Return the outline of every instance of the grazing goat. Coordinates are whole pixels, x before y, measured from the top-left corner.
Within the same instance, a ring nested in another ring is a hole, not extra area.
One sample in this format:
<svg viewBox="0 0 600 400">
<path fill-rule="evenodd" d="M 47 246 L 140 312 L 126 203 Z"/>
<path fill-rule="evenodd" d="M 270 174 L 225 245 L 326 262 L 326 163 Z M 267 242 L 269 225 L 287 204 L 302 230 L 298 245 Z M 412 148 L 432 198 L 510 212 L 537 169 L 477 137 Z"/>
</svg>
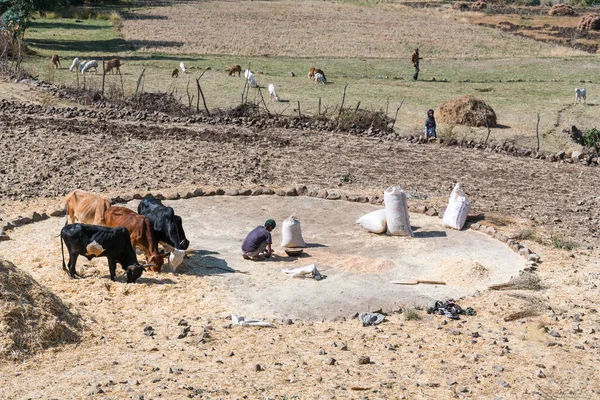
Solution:
<svg viewBox="0 0 600 400">
<path fill-rule="evenodd" d="M 233 65 L 229 70 L 229 76 L 231 76 L 235 74 L 236 72 L 238 75 L 238 77 L 241 77 L 241 66 L 239 65 Z"/>
<path fill-rule="evenodd" d="M 312 80 L 313 79 L 315 78 L 315 74 L 320 73 L 326 80 L 324 72 L 321 69 L 317 68 L 310 68 L 308 74 L 308 78 Z"/>
<path fill-rule="evenodd" d="M 112 71 L 113 75 L 116 70 L 117 74 L 121 75 L 120 70 L 121 63 L 119 59 L 115 58 L 110 60 L 105 64 L 105 73 Z"/>
<path fill-rule="evenodd" d="M 185 75 L 186 69 L 186 68 L 183 62 L 180 62 L 180 66 L 182 73 L 184 73 Z"/>
<path fill-rule="evenodd" d="M 176 68 L 172 70 L 171 77 L 174 78 L 178 78 L 179 70 Z"/>
<path fill-rule="evenodd" d="M 269 84 L 268 89 L 271 99 L 272 100 L 274 100 L 278 102 L 280 101 L 280 99 L 276 91 L 274 84 Z"/>
<path fill-rule="evenodd" d="M 53 54 L 51 58 L 51 64 L 55 67 L 53 68 L 57 69 L 60 67 L 61 67 L 59 56 L 57 54 Z"/>
<path fill-rule="evenodd" d="M 85 66 L 85 64 L 88 62 L 85 60 L 81 60 L 81 62 L 79 64 L 79 71 L 82 72 L 82 71 Z"/>
<path fill-rule="evenodd" d="M 252 87 L 256 88 L 259 86 L 254 76 L 250 70 L 245 70 L 245 77 L 248 82 Z"/>
<path fill-rule="evenodd" d="M 92 69 L 94 69 L 95 73 L 97 73 L 98 62 L 95 60 L 91 60 L 87 62 L 86 62 L 81 71 L 83 73 L 90 71 Z"/>
<path fill-rule="evenodd" d="M 325 84 L 326 82 L 326 80 L 323 74 L 317 72 L 314 77 L 315 83 L 316 84 L 320 84 L 318 83 Z"/>
<path fill-rule="evenodd" d="M 75 70 L 80 63 L 80 59 L 76 57 L 77 58 L 74 58 L 72 63 L 69 69 L 70 72 L 74 72 L 72 71 Z"/>
<path fill-rule="evenodd" d="M 581 89 L 575 88 L 576 102 L 580 102 L 582 99 L 585 104 L 586 102 L 586 89 L 584 88 Z"/>
</svg>

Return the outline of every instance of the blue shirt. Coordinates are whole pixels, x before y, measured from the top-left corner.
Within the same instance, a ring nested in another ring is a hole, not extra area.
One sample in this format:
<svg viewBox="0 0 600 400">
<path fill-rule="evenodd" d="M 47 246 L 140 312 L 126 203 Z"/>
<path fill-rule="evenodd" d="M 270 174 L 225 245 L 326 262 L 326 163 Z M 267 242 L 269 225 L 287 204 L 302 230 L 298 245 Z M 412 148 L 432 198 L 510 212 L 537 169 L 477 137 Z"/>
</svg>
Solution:
<svg viewBox="0 0 600 400">
<path fill-rule="evenodd" d="M 242 250 L 246 252 L 253 252 L 257 250 L 262 242 L 264 241 L 268 244 L 272 244 L 272 240 L 271 233 L 263 226 L 258 226 L 249 233 L 244 241 L 242 245 Z"/>
</svg>

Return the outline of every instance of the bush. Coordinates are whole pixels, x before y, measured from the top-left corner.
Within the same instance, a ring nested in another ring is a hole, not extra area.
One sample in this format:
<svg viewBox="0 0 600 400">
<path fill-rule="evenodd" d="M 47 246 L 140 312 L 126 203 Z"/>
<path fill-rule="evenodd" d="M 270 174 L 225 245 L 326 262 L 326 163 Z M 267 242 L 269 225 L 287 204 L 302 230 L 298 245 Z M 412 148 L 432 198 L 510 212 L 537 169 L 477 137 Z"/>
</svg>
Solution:
<svg viewBox="0 0 600 400">
<path fill-rule="evenodd" d="M 560 237 L 553 237 L 552 239 L 552 243 L 555 248 L 560 249 L 571 251 L 579 246 L 577 242 Z"/>
<path fill-rule="evenodd" d="M 578 144 L 588 148 L 593 148 L 597 149 L 600 148 L 600 130 L 596 128 L 591 128 L 584 131 L 579 130 L 576 126 L 572 126 L 569 133 L 572 140 Z"/>
</svg>

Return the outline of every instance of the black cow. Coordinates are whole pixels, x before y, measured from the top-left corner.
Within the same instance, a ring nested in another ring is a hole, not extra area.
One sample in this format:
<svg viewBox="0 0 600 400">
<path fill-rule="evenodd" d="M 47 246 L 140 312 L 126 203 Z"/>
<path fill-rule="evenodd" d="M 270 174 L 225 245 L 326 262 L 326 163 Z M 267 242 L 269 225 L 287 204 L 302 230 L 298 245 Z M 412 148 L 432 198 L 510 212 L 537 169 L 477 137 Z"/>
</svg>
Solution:
<svg viewBox="0 0 600 400">
<path fill-rule="evenodd" d="M 177 249 L 186 250 L 189 246 L 189 242 L 186 238 L 182 225 L 182 220 L 180 216 L 175 215 L 173 208 L 164 206 L 161 201 L 150 196 L 143 199 L 138 206 L 138 213 L 145 216 L 151 221 L 156 239 L 160 242 L 164 242 Z"/>
<path fill-rule="evenodd" d="M 111 280 L 115 281 L 116 269 L 116 262 L 120 263 L 122 267 L 127 273 L 127 283 L 134 283 L 142 274 L 144 270 L 144 266 L 140 265 L 137 260 L 136 254 L 131 244 L 129 232 L 126 228 L 122 227 L 111 228 L 85 224 L 76 223 L 64 226 L 61 231 L 61 248 L 63 263 L 62 265 L 63 269 L 69 272 L 72 279 L 79 275 L 76 271 L 76 266 L 77 258 L 80 254 L 90 260 L 95 257 L 107 257 L 110 273 Z M 69 269 L 65 264 L 63 241 L 66 245 L 69 253 Z"/>
</svg>

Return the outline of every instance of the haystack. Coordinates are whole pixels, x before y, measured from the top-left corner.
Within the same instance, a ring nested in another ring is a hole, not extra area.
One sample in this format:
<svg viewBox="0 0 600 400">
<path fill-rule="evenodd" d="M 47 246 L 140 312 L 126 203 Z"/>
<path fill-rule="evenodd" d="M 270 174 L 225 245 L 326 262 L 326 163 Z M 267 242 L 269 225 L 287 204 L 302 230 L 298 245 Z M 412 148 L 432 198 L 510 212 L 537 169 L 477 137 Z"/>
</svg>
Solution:
<svg viewBox="0 0 600 400">
<path fill-rule="evenodd" d="M 486 114 L 488 127 L 494 127 L 497 123 L 496 115 L 493 109 L 482 100 L 476 98 L 470 95 L 465 95 L 453 99 L 442 104 L 436 114 L 436 119 L 440 122 L 450 124 L 457 124 L 471 126 L 486 126 Z"/>
<path fill-rule="evenodd" d="M 72 313 L 64 303 L 55 295 L 35 281 L 31 276 L 8 261 L 0 259 L 0 360 L 18 360 L 39 350 L 64 343 L 74 342 L 78 340 L 82 325 L 80 317 Z"/>
<path fill-rule="evenodd" d="M 592 14 L 588 14 L 582 17 L 578 25 L 578 29 L 583 30 L 600 30 L 600 14 L 594 13 Z"/>
<path fill-rule="evenodd" d="M 452 6 L 453 8 L 461 11 L 466 11 L 470 9 L 471 7 L 471 6 L 470 2 L 462 1 L 456 1 L 458 2 L 454 2 Z"/>
<path fill-rule="evenodd" d="M 549 15 L 554 16 L 571 16 L 576 14 L 575 11 L 572 6 L 564 4 L 556 4 L 551 7 L 551 8 L 548 13 Z"/>
</svg>

